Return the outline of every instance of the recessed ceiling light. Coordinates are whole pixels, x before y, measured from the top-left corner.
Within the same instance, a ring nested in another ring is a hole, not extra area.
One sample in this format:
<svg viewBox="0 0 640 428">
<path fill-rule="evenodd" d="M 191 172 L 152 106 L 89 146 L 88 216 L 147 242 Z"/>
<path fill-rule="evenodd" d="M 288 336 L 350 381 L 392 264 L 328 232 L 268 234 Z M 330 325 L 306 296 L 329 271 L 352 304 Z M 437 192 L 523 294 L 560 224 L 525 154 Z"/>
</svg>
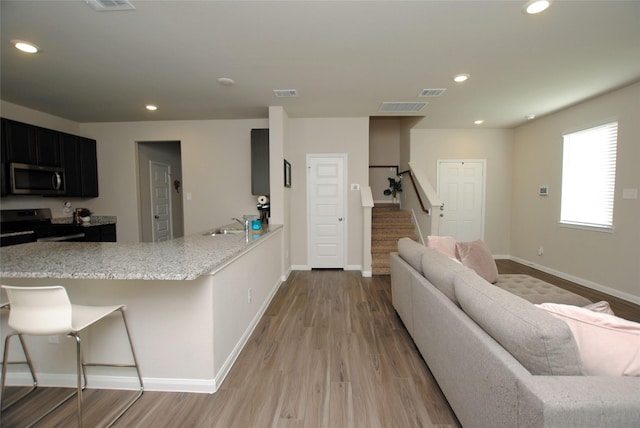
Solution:
<svg viewBox="0 0 640 428">
<path fill-rule="evenodd" d="M 527 120 L 532 120 L 536 117 L 535 114 L 529 114 L 525 116 Z"/>
<path fill-rule="evenodd" d="M 149 104 L 145 106 L 146 109 L 150 111 L 155 111 L 159 108 L 155 105 Z"/>
<path fill-rule="evenodd" d="M 484 120 L 478 119 L 480 120 L 476 120 L 475 119 L 474 124 L 479 125 L 484 123 Z"/>
<path fill-rule="evenodd" d="M 234 79 L 223 77 L 218 79 L 217 80 L 217 81 L 220 85 L 225 86 L 233 86 L 235 83 Z"/>
<path fill-rule="evenodd" d="M 13 40 L 11 43 L 18 49 L 26 53 L 31 53 L 31 54 L 39 52 L 39 48 L 35 45 L 31 43 L 18 40 Z"/>
<path fill-rule="evenodd" d="M 525 5 L 523 9 L 527 14 L 536 14 L 541 12 L 547 9 L 551 5 L 551 0 L 529 0 Z"/>
<path fill-rule="evenodd" d="M 455 76 L 454 76 L 453 80 L 455 81 L 453 82 L 460 83 L 465 82 L 471 76 L 468 74 L 459 74 Z"/>
</svg>

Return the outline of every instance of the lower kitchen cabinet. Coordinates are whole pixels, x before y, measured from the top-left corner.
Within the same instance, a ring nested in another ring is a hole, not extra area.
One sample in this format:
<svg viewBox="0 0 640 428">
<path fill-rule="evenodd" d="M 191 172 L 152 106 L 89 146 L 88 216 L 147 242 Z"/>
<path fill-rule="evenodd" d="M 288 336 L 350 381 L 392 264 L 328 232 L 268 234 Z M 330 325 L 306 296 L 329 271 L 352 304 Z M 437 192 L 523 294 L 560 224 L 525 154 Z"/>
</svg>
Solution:
<svg viewBox="0 0 640 428">
<path fill-rule="evenodd" d="M 116 224 L 106 224 L 104 225 L 100 225 L 84 227 L 83 230 L 85 234 L 85 242 L 117 242 Z"/>
</svg>

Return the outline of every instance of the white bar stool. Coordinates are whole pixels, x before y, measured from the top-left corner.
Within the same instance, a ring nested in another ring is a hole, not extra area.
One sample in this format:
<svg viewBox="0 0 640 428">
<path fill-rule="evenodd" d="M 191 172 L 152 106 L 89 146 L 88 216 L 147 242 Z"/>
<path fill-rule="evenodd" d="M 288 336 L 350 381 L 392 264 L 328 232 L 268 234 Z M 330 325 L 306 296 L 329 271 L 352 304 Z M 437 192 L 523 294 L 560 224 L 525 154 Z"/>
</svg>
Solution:
<svg viewBox="0 0 640 428">
<path fill-rule="evenodd" d="M 2 391 L 2 397 L 0 397 L 2 404 L 0 407 L 0 411 L 4 411 L 12 405 L 16 403 L 23 398 L 36 389 L 37 385 L 37 380 L 30 356 L 23 337 L 22 335 L 18 335 L 19 340 L 25 357 L 25 361 L 8 361 L 6 354 L 3 358 L 3 360 L 0 365 L 4 365 L 4 361 L 7 361 L 7 364 L 16 365 L 27 365 L 30 371 L 32 382 L 31 388 L 17 397 L 11 402 L 7 404 L 4 404 L 4 388 Z M 0 309 L 9 309 L 9 302 L 2 302 L 0 305 Z M 2 374 L 4 385 L 4 371 Z"/>
<path fill-rule="evenodd" d="M 37 420 L 34 424 L 43 419 L 75 394 L 77 399 L 78 428 L 83 426 L 83 405 L 82 394 L 87 382 L 86 367 L 91 366 L 124 367 L 135 368 L 139 384 L 139 393 L 129 402 L 125 406 L 109 424 L 109 427 L 126 412 L 140 397 L 145 392 L 124 312 L 125 305 L 103 306 L 88 306 L 71 304 L 65 288 L 61 286 L 31 287 L 19 287 L 3 285 L 9 299 L 10 308 L 8 324 L 14 331 L 9 333 L 5 341 L 5 349 L 2 370 L 2 396 L 4 394 L 7 364 L 7 360 L 10 338 L 15 335 L 36 335 L 41 336 L 63 334 L 76 339 L 77 390 L 62 401 Z M 120 312 L 128 339 L 133 360 L 133 364 L 119 364 L 89 363 L 85 362 L 82 354 L 80 332 L 90 326 L 114 312 Z"/>
</svg>

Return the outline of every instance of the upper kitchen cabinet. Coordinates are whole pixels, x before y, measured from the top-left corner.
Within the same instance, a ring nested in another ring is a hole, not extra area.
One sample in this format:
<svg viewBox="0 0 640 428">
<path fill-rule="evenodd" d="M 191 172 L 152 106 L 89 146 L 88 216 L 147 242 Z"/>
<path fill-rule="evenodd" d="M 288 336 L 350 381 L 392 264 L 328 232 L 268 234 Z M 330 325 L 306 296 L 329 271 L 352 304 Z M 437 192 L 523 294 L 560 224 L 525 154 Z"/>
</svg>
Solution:
<svg viewBox="0 0 640 428">
<path fill-rule="evenodd" d="M 30 164 L 46 166 L 61 166 L 59 133 L 55 131 L 7 119 L 2 119 L 2 128 L 3 134 L 2 141 L 5 146 L 6 156 L 2 162 L 10 162 Z"/>
<path fill-rule="evenodd" d="M 269 157 L 269 129 L 251 129 L 251 182 L 253 195 L 270 195 L 270 180 Z"/>
<path fill-rule="evenodd" d="M 64 133 L 3 118 L 1 122 L 2 131 L 1 146 L 0 197 L 12 194 L 9 184 L 10 163 L 19 163 L 43 166 L 63 168 L 65 180 L 65 193 L 59 196 L 92 197 L 98 197 L 98 186 L 96 141 L 91 139 Z M 39 194 L 33 192 L 29 194 Z"/>
<path fill-rule="evenodd" d="M 61 133 L 60 137 L 62 152 L 62 159 L 65 170 L 66 196 L 91 197 L 98 197 L 97 155 L 96 152 L 96 141 L 87 138 Z"/>
</svg>

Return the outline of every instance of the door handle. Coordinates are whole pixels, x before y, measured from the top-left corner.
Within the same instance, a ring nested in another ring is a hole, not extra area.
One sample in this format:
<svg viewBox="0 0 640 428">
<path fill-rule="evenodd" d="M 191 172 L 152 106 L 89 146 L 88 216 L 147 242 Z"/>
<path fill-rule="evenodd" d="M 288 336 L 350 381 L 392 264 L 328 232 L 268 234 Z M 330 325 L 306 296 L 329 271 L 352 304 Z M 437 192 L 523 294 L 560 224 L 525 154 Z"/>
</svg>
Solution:
<svg viewBox="0 0 640 428">
<path fill-rule="evenodd" d="M 341 222 L 343 219 L 341 216 L 340 218 L 337 219 Z"/>
<path fill-rule="evenodd" d="M 159 215 L 154 215 L 154 219 L 159 219 L 160 218 Z"/>
</svg>

